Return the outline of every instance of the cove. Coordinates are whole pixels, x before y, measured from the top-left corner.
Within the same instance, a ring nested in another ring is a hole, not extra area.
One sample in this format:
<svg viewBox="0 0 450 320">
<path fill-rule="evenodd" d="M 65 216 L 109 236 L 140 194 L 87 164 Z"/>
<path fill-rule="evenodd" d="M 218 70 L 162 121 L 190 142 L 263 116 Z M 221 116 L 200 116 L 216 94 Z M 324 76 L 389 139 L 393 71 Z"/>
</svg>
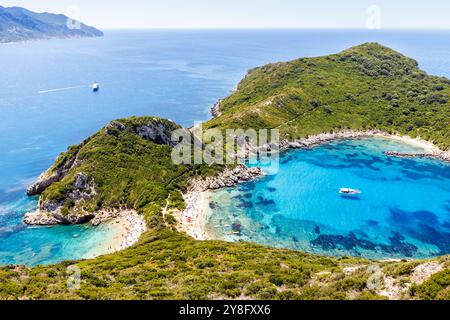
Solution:
<svg viewBox="0 0 450 320">
<path fill-rule="evenodd" d="M 255 164 L 268 170 L 268 175 L 262 179 L 227 189 L 207 193 L 209 205 L 205 230 L 211 238 L 229 241 L 243 241 L 334 256 L 352 256 L 376 259 L 426 258 L 450 253 L 450 165 L 436 160 L 395 158 L 384 155 L 386 151 L 417 153 L 424 150 L 399 141 L 377 138 L 337 141 L 308 150 L 291 150 L 282 154 L 278 172 L 271 172 L 268 164 Z M 356 197 L 342 196 L 338 190 L 343 187 L 360 189 L 362 194 Z"/>
</svg>

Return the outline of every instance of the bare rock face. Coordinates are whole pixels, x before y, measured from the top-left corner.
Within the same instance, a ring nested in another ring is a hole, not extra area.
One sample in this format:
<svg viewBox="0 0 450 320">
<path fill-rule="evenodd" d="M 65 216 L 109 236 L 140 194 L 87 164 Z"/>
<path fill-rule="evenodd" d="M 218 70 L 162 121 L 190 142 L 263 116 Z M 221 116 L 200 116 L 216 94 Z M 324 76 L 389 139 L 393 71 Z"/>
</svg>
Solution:
<svg viewBox="0 0 450 320">
<path fill-rule="evenodd" d="M 69 196 L 75 203 L 81 200 L 86 200 L 91 198 L 96 194 L 95 190 L 95 186 L 93 181 L 87 174 L 83 173 L 78 173 L 75 178 L 74 188 L 69 194 Z"/>
<path fill-rule="evenodd" d="M 82 161 L 78 158 L 76 153 L 74 156 L 67 160 L 64 164 L 57 168 L 52 171 L 48 171 L 41 175 L 36 182 L 31 185 L 27 190 L 27 195 L 31 196 L 38 195 L 42 193 L 50 186 L 54 183 L 61 181 L 72 169 L 80 165 Z"/>
<path fill-rule="evenodd" d="M 175 144 L 171 139 L 172 130 L 162 123 L 150 123 L 146 125 L 139 126 L 135 128 L 135 132 L 141 137 L 147 140 L 160 144 L 165 144 L 173 147 Z"/>
<path fill-rule="evenodd" d="M 83 224 L 89 222 L 95 218 L 96 214 L 85 212 L 71 212 L 68 214 L 63 214 L 62 209 L 66 203 L 63 201 L 59 202 L 49 201 L 41 201 L 39 203 L 39 209 L 35 212 L 26 214 L 24 218 L 24 223 L 31 225 L 45 225 L 68 224 Z M 68 197 L 76 204 L 82 200 L 86 200 L 91 198 L 96 194 L 95 189 L 95 185 L 93 179 L 84 173 L 79 173 L 75 176 L 75 180 L 73 186 L 73 190 L 68 193 Z"/>
<path fill-rule="evenodd" d="M 62 215 L 59 209 L 51 212 L 43 210 L 38 210 L 35 212 L 27 213 L 24 218 L 24 223 L 28 225 L 46 226 L 53 225 L 63 225 L 84 224 L 89 222 L 95 218 L 95 213 L 70 214 L 66 216 Z"/>
<path fill-rule="evenodd" d="M 75 188 L 82 190 L 86 190 L 88 188 L 89 184 L 89 176 L 83 173 L 79 173 L 76 175 Z"/>
<path fill-rule="evenodd" d="M 60 181 L 62 179 L 60 174 L 57 172 L 55 172 L 49 175 L 44 174 L 35 182 L 30 186 L 27 189 L 27 194 L 30 196 L 38 195 L 40 194 L 51 185 L 56 182 Z"/>
<path fill-rule="evenodd" d="M 58 220 L 58 224 L 66 225 L 83 224 L 90 222 L 91 220 L 95 218 L 95 214 L 93 213 L 84 213 L 84 212 L 80 214 L 70 214 L 66 216 L 61 215 L 58 211 L 57 211 L 53 213 L 53 217 Z"/>
<path fill-rule="evenodd" d="M 218 102 L 214 104 L 214 105 L 211 109 L 211 115 L 215 118 L 219 117 L 221 114 L 220 107 L 221 109 L 221 104 L 222 100 L 219 100 Z"/>
<path fill-rule="evenodd" d="M 214 177 L 209 177 L 202 179 L 197 179 L 192 181 L 188 191 L 191 192 L 201 192 L 209 190 L 214 190 L 228 187 L 232 187 L 240 183 L 248 182 L 256 179 L 265 175 L 261 168 L 250 168 L 244 165 L 239 165 L 233 169 L 227 169 L 218 176 Z"/>
<path fill-rule="evenodd" d="M 48 212 L 54 212 L 61 208 L 64 204 L 63 202 L 55 203 L 57 202 L 40 202 L 39 206 L 40 210 Z"/>
<path fill-rule="evenodd" d="M 28 225 L 44 226 L 55 225 L 59 224 L 59 222 L 56 218 L 55 219 L 51 213 L 44 211 L 37 210 L 36 212 L 27 213 L 24 217 L 24 223 Z"/>
<path fill-rule="evenodd" d="M 113 121 L 106 127 L 105 131 L 108 135 L 117 136 L 118 134 L 118 132 L 123 131 L 126 129 L 125 125 L 117 121 Z"/>
</svg>

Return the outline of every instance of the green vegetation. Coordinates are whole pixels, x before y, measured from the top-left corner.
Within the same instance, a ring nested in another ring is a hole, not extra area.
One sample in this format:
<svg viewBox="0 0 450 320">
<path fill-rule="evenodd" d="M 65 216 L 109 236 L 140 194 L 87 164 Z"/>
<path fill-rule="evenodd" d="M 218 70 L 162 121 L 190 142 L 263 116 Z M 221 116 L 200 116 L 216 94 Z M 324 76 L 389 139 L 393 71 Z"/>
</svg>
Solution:
<svg viewBox="0 0 450 320">
<path fill-rule="evenodd" d="M 64 213 L 126 207 L 135 209 L 144 215 L 149 228 L 138 244 L 121 252 L 86 261 L 70 262 L 32 268 L 13 266 L 0 268 L 0 299 L 217 299 L 222 298 L 297 299 L 381 299 L 379 290 L 372 289 L 368 284 L 374 275 L 371 266 L 377 265 L 381 268 L 380 281 L 385 277 L 393 278 L 398 285 L 398 298 L 425 299 L 449 299 L 450 257 L 432 259 L 445 269 L 421 284 L 411 285 L 415 268 L 425 261 L 375 262 L 353 258 L 334 258 L 243 243 L 227 243 L 215 241 L 196 241 L 176 231 L 174 217 L 163 209 L 183 208 L 185 204 L 181 196 L 192 177 L 217 174 L 222 167 L 202 165 L 196 166 L 174 165 L 170 158 L 171 148 L 163 138 L 179 127 L 170 121 L 149 117 L 117 120 L 78 146 L 72 147 L 58 159 L 49 172 L 64 171 L 74 160 L 76 165 L 69 170 L 62 180 L 50 186 L 41 196 L 43 202 L 63 203 Z M 238 91 L 222 102 L 222 116 L 207 122 L 206 127 L 233 128 L 280 128 L 285 138 L 293 139 L 332 130 L 377 128 L 432 140 L 445 149 L 450 147 L 449 112 L 450 85 L 447 79 L 429 76 L 419 70 L 416 62 L 377 44 L 367 44 L 331 56 L 274 64 L 253 70 L 241 83 Z M 95 190 L 80 201 L 73 201 L 77 176 L 80 172 L 87 175 Z M 67 289 L 67 266 L 75 265 L 81 269 L 81 289 Z M 139 134 L 143 125 L 159 128 L 159 138 L 149 139 Z"/>
<path fill-rule="evenodd" d="M 315 58 L 304 58 L 285 63 L 270 64 L 250 71 L 248 75 L 238 86 L 238 91 L 221 102 L 221 116 L 208 122 L 204 127 L 233 128 L 279 128 L 283 139 L 292 140 L 319 133 L 352 129 L 377 129 L 432 141 L 446 151 L 450 146 L 450 79 L 428 75 L 419 69 L 417 62 L 379 44 L 369 43 L 333 55 Z"/>
<path fill-rule="evenodd" d="M 58 171 L 75 158 L 79 165 L 74 166 L 62 180 L 53 184 L 42 193 L 41 198 L 43 202 L 58 203 L 64 203 L 63 213 L 76 212 L 94 212 L 103 208 L 116 209 L 125 208 L 138 210 L 141 214 L 155 207 L 164 207 L 170 194 L 170 208 L 183 208 L 184 201 L 179 192 L 185 190 L 190 178 L 200 175 L 211 175 L 220 170 L 220 166 L 203 166 L 175 165 L 171 159 L 172 148 L 164 142 L 142 138 L 137 132 L 138 128 L 145 126 L 161 126 L 166 132 L 160 133 L 169 139 L 172 131 L 181 128 L 170 121 L 151 117 L 121 119 L 112 123 L 78 146 L 70 147 L 67 152 L 60 156 L 49 172 Z M 94 185 L 95 191 L 91 193 L 80 201 L 74 201 L 70 195 L 77 189 L 75 186 L 76 176 L 80 173 L 86 174 Z"/>
<path fill-rule="evenodd" d="M 410 293 L 414 298 L 425 300 L 450 300 L 450 268 L 448 267 L 443 271 L 434 275 L 427 281 L 423 284 L 418 286 L 415 285 L 411 288 Z"/>
<path fill-rule="evenodd" d="M 143 236 L 139 244 L 122 252 L 97 258 L 89 261 L 67 262 L 53 266 L 32 268 L 18 267 L 6 267 L 0 269 L 0 299 L 194 299 L 243 298 L 266 299 L 382 299 L 377 293 L 366 286 L 371 274 L 369 261 L 351 258 L 331 258 L 243 243 L 234 244 L 215 241 L 202 242 L 194 240 L 160 225 L 159 216 L 153 222 L 153 228 Z M 423 285 L 414 287 L 412 297 L 406 289 L 404 297 L 419 298 L 448 298 L 448 270 L 433 277 Z M 69 273 L 66 268 L 71 265 L 75 265 L 81 269 L 81 288 L 77 290 L 69 290 L 66 285 Z M 379 263 L 387 276 L 395 276 L 393 269 L 404 263 L 386 263 Z M 344 268 L 349 266 L 361 268 L 350 275 L 344 275 Z M 409 273 L 401 276 L 409 281 Z"/>
<path fill-rule="evenodd" d="M 405 290 L 400 293 L 400 297 L 414 299 L 448 299 L 449 271 L 450 262 L 448 256 L 436 260 L 446 266 L 446 271 L 435 275 L 422 285 L 414 285 L 408 290 L 406 284 L 411 283 L 412 268 L 406 272 L 404 266 L 417 265 L 425 262 L 384 262 L 376 263 L 354 258 L 334 258 L 243 243 L 228 243 L 216 241 L 196 241 L 165 227 L 160 214 L 157 212 L 146 218 L 152 228 L 143 236 L 138 244 L 122 252 L 104 256 L 89 261 L 67 262 L 52 266 L 29 268 L 15 266 L 0 268 L 0 299 L 232 299 L 241 298 L 264 299 L 362 299 L 385 299 L 375 290 L 371 290 L 366 283 L 373 274 L 370 266 L 377 265 L 382 268 L 383 276 L 393 277 L 405 285 Z M 81 288 L 76 290 L 68 290 L 67 285 L 68 278 L 72 273 L 66 267 L 74 265 L 81 269 Z M 356 269 L 352 274 L 344 273 L 347 267 Z"/>
<path fill-rule="evenodd" d="M 344 279 L 340 268 L 348 263 L 354 263 L 353 259 L 333 259 L 285 250 L 272 249 L 250 244 L 232 244 L 212 241 L 208 242 L 195 241 L 173 231 L 163 228 L 156 228 L 144 235 L 139 244 L 123 252 L 98 258 L 90 261 L 64 263 L 54 266 L 29 269 L 18 267 L 0 269 L 0 298 L 17 298 L 40 299 L 46 298 L 95 299 L 199 299 L 247 297 L 270 299 L 303 299 L 342 297 L 346 297 L 341 281 L 332 278 Z M 66 288 L 67 274 L 66 267 L 75 263 L 82 271 L 82 282 L 80 290 L 71 291 Z M 335 273 L 320 277 L 316 274 L 325 271 Z"/>
</svg>

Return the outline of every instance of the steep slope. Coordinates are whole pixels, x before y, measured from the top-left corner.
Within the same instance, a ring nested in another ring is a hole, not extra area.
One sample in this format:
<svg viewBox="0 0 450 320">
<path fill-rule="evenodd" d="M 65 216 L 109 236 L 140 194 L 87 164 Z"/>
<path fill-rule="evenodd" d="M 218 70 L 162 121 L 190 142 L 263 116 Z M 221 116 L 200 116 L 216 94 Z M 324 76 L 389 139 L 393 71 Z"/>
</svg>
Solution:
<svg viewBox="0 0 450 320">
<path fill-rule="evenodd" d="M 77 22 L 77 28 L 69 28 L 68 22 L 69 18 L 63 14 L 37 13 L 18 7 L 5 8 L 0 6 L 0 42 L 12 42 L 36 39 L 63 38 L 78 37 L 98 37 L 103 36 L 102 32 L 92 27 Z"/>
</svg>

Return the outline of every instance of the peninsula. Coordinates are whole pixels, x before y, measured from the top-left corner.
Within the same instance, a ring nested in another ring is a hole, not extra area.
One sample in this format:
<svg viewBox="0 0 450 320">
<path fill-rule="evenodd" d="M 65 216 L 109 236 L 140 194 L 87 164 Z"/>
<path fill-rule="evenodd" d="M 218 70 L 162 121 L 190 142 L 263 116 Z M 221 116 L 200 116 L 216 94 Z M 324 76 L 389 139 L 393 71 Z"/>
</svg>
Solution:
<svg viewBox="0 0 450 320">
<path fill-rule="evenodd" d="M 66 291 L 65 264 L 33 268 L 14 266 L 0 269 L 0 297 L 27 299 L 57 298 L 110 299 L 244 299 L 448 299 L 450 260 L 448 256 L 428 260 L 378 261 L 381 286 L 375 289 L 367 285 L 373 274 L 373 261 L 348 257 L 334 258 L 244 243 L 227 243 L 216 241 L 198 241 L 180 231 L 175 214 L 187 209 L 183 195 L 190 191 L 227 186 L 260 176 L 260 171 L 217 165 L 175 165 L 171 160 L 171 132 L 181 127 L 170 121 L 153 117 L 135 117 L 114 121 L 79 145 L 70 147 L 40 179 L 28 189 L 29 195 L 40 195 L 39 211 L 26 216 L 25 221 L 31 224 L 101 223 L 128 209 L 140 214 L 146 222 L 147 228 L 136 245 L 114 254 L 74 263 L 82 270 L 83 278 L 80 290 Z M 435 145 L 434 150 L 446 158 L 450 145 L 450 80 L 428 75 L 419 69 L 417 62 L 377 43 L 368 43 L 325 57 L 299 59 L 291 62 L 272 64 L 250 71 L 234 93 L 214 108 L 217 117 L 205 123 L 206 128 L 279 128 L 284 144 L 298 148 L 307 142 L 311 145 L 350 134 L 387 134 L 425 140 Z"/>
</svg>

